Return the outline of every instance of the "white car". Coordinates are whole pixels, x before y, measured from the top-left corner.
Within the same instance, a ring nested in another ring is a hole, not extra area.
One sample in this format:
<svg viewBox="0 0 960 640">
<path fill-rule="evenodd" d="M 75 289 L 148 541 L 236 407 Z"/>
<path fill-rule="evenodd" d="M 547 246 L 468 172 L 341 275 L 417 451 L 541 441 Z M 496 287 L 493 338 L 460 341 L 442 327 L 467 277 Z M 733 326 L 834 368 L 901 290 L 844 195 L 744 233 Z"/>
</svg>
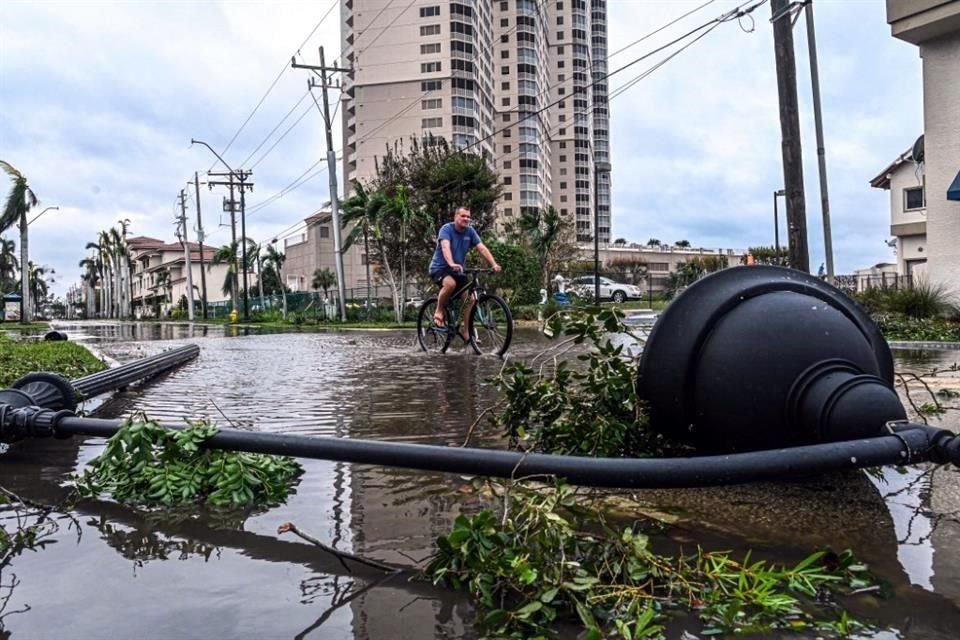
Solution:
<svg viewBox="0 0 960 640">
<path fill-rule="evenodd" d="M 600 299 L 608 299 L 618 303 L 631 299 L 641 299 L 644 295 L 642 290 L 637 286 L 615 282 L 601 275 L 599 279 Z M 574 278 L 568 287 L 568 293 L 584 298 L 593 298 L 595 290 L 595 284 L 594 275 Z"/>
</svg>

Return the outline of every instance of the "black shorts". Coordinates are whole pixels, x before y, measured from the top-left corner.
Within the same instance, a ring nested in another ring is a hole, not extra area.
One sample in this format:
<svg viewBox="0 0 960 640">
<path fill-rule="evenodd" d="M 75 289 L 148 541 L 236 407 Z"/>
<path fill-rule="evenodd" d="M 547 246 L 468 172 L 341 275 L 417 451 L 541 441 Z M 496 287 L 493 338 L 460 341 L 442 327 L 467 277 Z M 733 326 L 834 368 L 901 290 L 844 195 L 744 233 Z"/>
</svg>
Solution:
<svg viewBox="0 0 960 640">
<path fill-rule="evenodd" d="M 442 270 L 429 272 L 429 276 L 437 285 L 442 287 L 443 280 L 448 275 L 454 278 L 456 282 L 456 286 L 455 291 L 458 291 L 469 283 L 470 278 L 461 272 L 457 272 L 448 267 Z"/>
</svg>

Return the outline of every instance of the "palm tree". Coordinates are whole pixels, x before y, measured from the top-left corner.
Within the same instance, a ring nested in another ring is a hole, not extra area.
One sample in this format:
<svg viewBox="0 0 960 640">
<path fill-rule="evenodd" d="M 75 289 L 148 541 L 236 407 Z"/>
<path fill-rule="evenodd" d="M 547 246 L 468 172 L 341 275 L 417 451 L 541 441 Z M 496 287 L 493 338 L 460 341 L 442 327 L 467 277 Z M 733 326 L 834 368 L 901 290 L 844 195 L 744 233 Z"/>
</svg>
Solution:
<svg viewBox="0 0 960 640">
<path fill-rule="evenodd" d="M 614 245 L 620 247 L 626 246 L 627 242 L 627 240 L 626 239 L 621 237 L 614 240 Z"/>
<path fill-rule="evenodd" d="M 258 246 L 251 239 L 246 239 L 247 247 L 245 264 L 239 265 L 241 258 L 239 248 L 239 244 L 242 239 L 238 239 L 238 241 L 222 246 L 217 250 L 212 259 L 212 264 L 227 264 L 227 272 L 221 290 L 225 295 L 229 295 L 234 309 L 236 309 L 236 302 L 239 291 L 235 291 L 235 287 L 239 287 L 236 269 L 240 267 L 249 271 L 258 251 Z"/>
<path fill-rule="evenodd" d="M 679 248 L 687 248 L 691 246 L 689 241 L 684 239 L 679 241 L 675 242 L 675 246 Z"/>
<path fill-rule="evenodd" d="M 319 268 L 314 271 L 311 285 L 313 289 L 322 289 L 324 292 L 325 298 L 329 299 L 329 288 L 336 285 L 337 283 L 336 275 L 327 268 L 319 269 Z"/>
<path fill-rule="evenodd" d="M 549 291 L 551 279 L 555 271 L 559 269 L 561 263 L 573 257 L 575 253 L 575 246 L 565 240 L 570 226 L 558 213 L 552 206 L 545 210 L 537 209 L 527 209 L 523 211 L 518 222 L 526 240 L 534 252 L 542 268 L 542 287 Z"/>
<path fill-rule="evenodd" d="M 0 233 L 15 224 L 19 224 L 21 251 L 20 264 L 25 265 L 29 263 L 28 259 L 27 212 L 40 202 L 27 183 L 27 179 L 21 172 L 5 161 L 0 160 L 0 167 L 13 179 L 13 185 L 9 194 L 4 208 L 0 216 Z M 20 319 L 21 324 L 29 324 L 30 306 L 28 297 L 29 293 L 27 283 L 22 281 L 23 312 Z"/>
<path fill-rule="evenodd" d="M 163 292 L 161 303 L 167 302 L 172 288 L 171 276 L 169 268 L 164 267 L 156 272 L 155 287 Z"/>
<path fill-rule="evenodd" d="M 16 257 L 16 245 L 14 241 L 0 237 L 0 294 L 6 294 L 16 281 L 19 268 L 19 263 Z"/>
<path fill-rule="evenodd" d="M 108 317 L 109 313 L 109 237 L 105 232 L 101 231 L 98 237 L 99 242 L 88 242 L 85 247 L 88 250 L 92 250 L 96 251 L 94 258 L 95 265 L 99 274 L 99 287 L 97 291 L 99 300 L 98 305 L 99 306 L 98 317 Z"/>
<path fill-rule="evenodd" d="M 662 242 L 658 239 L 654 238 L 650 238 L 652 239 L 649 239 L 647 243 L 646 243 L 648 247 L 658 247 L 662 246 Z"/>
<path fill-rule="evenodd" d="M 88 257 L 79 261 L 78 266 L 84 270 L 81 275 L 81 279 L 85 284 L 87 288 L 87 300 L 94 296 L 94 306 L 92 315 L 96 317 L 97 313 L 95 294 L 102 272 L 102 264 L 98 257 Z M 86 311 L 87 318 L 91 316 L 88 301 L 88 307 Z"/>
<path fill-rule="evenodd" d="M 125 310 L 124 277 L 123 264 L 127 262 L 129 257 L 129 253 L 127 244 L 124 235 L 113 226 L 108 231 L 110 239 L 111 253 L 111 261 L 115 274 L 114 283 L 116 314 L 116 318 L 121 319 L 125 317 Z"/>
<path fill-rule="evenodd" d="M 29 280 L 29 288 L 32 299 L 34 314 L 39 315 L 42 302 L 45 300 L 49 292 L 48 283 L 54 283 L 53 277 L 47 278 L 46 276 L 55 274 L 55 270 L 46 266 L 36 266 L 31 261 L 28 265 L 27 273 Z"/>
<path fill-rule="evenodd" d="M 372 301 L 371 256 L 369 246 L 370 231 L 374 221 L 372 216 L 376 211 L 371 206 L 372 202 L 379 206 L 379 202 L 371 198 L 371 195 L 359 181 L 355 180 L 352 183 L 352 195 L 342 203 L 341 216 L 342 225 L 346 226 L 350 224 L 354 225 L 341 246 L 344 253 L 362 236 L 364 249 L 367 290 L 367 308 L 368 320 Z"/>
<path fill-rule="evenodd" d="M 282 268 L 285 260 L 285 254 L 279 252 L 273 244 L 266 245 L 266 254 L 263 259 L 264 262 L 268 268 L 273 268 L 277 275 L 280 285 L 280 294 L 282 297 L 282 316 L 285 321 L 287 317 L 287 308 L 286 289 L 283 280 Z"/>
</svg>

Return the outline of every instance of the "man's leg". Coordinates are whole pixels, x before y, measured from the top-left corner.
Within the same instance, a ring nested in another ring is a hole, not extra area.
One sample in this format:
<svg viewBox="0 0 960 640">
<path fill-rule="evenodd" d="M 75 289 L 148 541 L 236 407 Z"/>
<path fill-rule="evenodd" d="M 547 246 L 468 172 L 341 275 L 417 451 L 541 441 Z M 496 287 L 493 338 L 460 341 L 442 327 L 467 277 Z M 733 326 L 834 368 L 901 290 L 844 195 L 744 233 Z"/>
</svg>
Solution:
<svg viewBox="0 0 960 640">
<path fill-rule="evenodd" d="M 434 321 L 437 326 L 445 326 L 445 312 L 446 306 L 455 290 L 456 286 L 456 281 L 452 276 L 448 275 L 443 278 L 441 288 L 438 297 L 438 301 L 434 316 Z"/>
</svg>

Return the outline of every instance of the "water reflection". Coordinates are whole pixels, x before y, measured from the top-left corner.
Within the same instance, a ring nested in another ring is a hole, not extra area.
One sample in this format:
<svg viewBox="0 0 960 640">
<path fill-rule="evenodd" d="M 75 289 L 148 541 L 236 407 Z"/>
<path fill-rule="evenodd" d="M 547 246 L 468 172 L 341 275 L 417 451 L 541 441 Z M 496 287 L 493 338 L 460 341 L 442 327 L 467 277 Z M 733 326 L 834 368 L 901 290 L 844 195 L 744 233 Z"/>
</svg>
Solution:
<svg viewBox="0 0 960 640">
<path fill-rule="evenodd" d="M 50 549 L 17 561 L 19 584 L 11 606 L 29 604 L 34 610 L 8 620 L 15 638 L 51 637 L 68 627 L 76 637 L 179 637 L 476 638 L 470 601 L 461 595 L 360 567 L 349 567 L 302 541 L 277 537 L 276 526 L 288 520 L 328 545 L 387 562 L 411 566 L 430 552 L 436 536 L 447 532 L 465 502 L 477 500 L 459 476 L 320 461 L 305 461 L 306 472 L 288 504 L 263 513 L 216 517 L 215 513 L 156 513 L 130 509 L 105 501 L 79 503 L 81 539 L 62 535 Z M 89 344 L 120 363 L 190 341 L 202 345 L 200 358 L 152 383 L 120 393 L 100 407 L 97 415 L 120 417 L 142 409 L 163 420 L 206 415 L 223 424 L 272 432 L 460 445 L 483 410 L 498 400 L 487 380 L 499 372 L 502 362 L 455 351 L 440 357 L 417 352 L 409 331 L 347 332 L 230 336 L 222 327 L 101 323 L 63 327 L 72 338 Z M 960 509 L 955 471 L 913 469 L 903 476 L 887 469 L 873 481 L 859 473 L 807 481 L 689 491 L 636 491 L 624 497 L 627 516 L 652 510 L 671 513 L 680 519 L 658 543 L 666 550 L 701 546 L 714 549 L 753 550 L 764 557 L 794 563 L 815 547 L 851 548 L 889 582 L 898 597 L 882 603 L 868 597 L 851 602 L 856 614 L 897 628 L 896 637 L 952 638 L 959 625 L 960 571 L 954 551 L 960 532 L 950 514 Z M 55 504 L 65 497 L 64 479 L 101 452 L 99 440 L 21 442 L 0 459 L 0 483 L 39 500 Z M 520 331 L 510 355 L 529 360 L 546 345 L 534 331 Z M 502 446 L 501 438 L 482 419 L 472 444 Z"/>
</svg>

